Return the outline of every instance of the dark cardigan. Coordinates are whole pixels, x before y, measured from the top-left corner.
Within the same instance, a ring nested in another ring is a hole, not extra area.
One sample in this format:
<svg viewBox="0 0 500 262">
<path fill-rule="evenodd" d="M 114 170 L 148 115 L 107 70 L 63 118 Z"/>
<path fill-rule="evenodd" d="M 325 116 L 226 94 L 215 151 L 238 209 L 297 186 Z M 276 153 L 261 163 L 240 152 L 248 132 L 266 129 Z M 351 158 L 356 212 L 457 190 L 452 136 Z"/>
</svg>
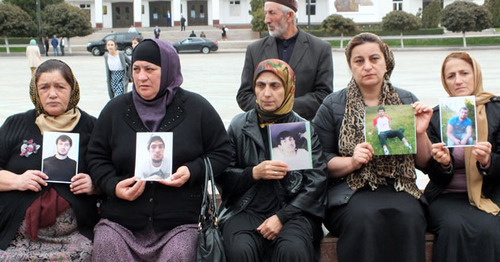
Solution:
<svg viewBox="0 0 500 262">
<path fill-rule="evenodd" d="M 96 198 L 85 194 L 75 195 L 69 189 L 69 185 L 65 184 L 50 184 L 40 192 L 26 191 L 12 191 L 0 192 L 0 249 L 6 249 L 14 237 L 21 223 L 25 217 L 26 210 L 36 198 L 40 197 L 49 187 L 53 187 L 58 193 L 61 196 L 69 202 L 76 216 L 80 233 L 90 239 L 93 239 L 93 228 L 98 219 L 96 207 Z M 38 127 L 35 123 L 36 115 L 35 110 L 30 110 L 24 113 L 14 115 L 8 118 L 0 129 L 0 170 L 7 170 L 17 174 L 21 174 L 28 170 L 40 170 L 42 162 L 42 148 L 35 154 L 33 154 L 28 157 L 20 156 L 20 150 L 23 140 L 28 140 L 32 139 L 37 144 L 42 145 L 43 138 Z M 81 115 L 79 122 L 72 132 L 80 134 L 79 145 L 79 156 L 78 173 L 88 173 L 87 164 L 84 157 L 86 153 L 89 140 L 96 119 L 80 109 Z"/>
<path fill-rule="evenodd" d="M 135 201 L 128 201 L 115 197 L 115 189 L 118 182 L 134 175 L 136 150 L 136 132 L 148 132 L 138 115 L 132 100 L 132 93 L 125 94 L 111 100 L 102 111 L 96 124 L 89 146 L 88 160 L 93 180 L 103 191 L 106 195 L 102 207 L 102 216 L 135 231 L 144 229 L 151 224 L 156 232 L 166 231 L 183 224 L 197 223 L 200 210 L 204 177 L 204 171 L 203 156 L 210 156 L 215 178 L 229 165 L 230 148 L 228 136 L 221 119 L 215 110 L 206 99 L 197 94 L 179 88 L 172 102 L 167 108 L 166 114 L 157 132 L 173 132 L 173 173 L 182 165 L 187 166 L 191 175 L 189 180 L 180 188 L 170 187 L 154 182 L 147 182 L 145 190 Z"/>
</svg>

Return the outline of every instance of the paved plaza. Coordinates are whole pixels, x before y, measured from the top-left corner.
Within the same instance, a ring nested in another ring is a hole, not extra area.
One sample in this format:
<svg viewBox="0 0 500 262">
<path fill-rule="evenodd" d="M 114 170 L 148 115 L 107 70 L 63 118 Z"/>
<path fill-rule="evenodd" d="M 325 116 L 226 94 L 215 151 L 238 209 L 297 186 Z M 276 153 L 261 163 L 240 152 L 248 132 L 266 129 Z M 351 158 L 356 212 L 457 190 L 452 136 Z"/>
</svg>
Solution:
<svg viewBox="0 0 500 262">
<path fill-rule="evenodd" d="M 230 123 L 233 116 L 241 112 L 235 99 L 238 88 L 245 55 L 243 52 L 215 52 L 207 55 L 201 54 L 180 54 L 184 82 L 181 86 L 188 90 L 199 93 L 209 100 L 221 116 L 226 126 Z M 440 67 L 443 59 L 451 50 L 434 50 L 428 49 L 408 50 L 395 51 L 396 66 L 391 78 L 394 85 L 411 91 L 423 102 L 433 106 L 438 103 L 438 98 L 447 96 L 441 85 L 440 74 Z M 30 75 L 26 57 L 22 56 L 1 56 L 0 61 L 1 66 L 0 75 L 0 126 L 8 116 L 34 108 L 28 94 Z M 105 82 L 105 69 L 103 57 L 95 57 L 89 55 L 57 57 L 68 63 L 73 70 L 80 85 L 81 95 L 79 106 L 88 113 L 97 117 L 105 104 L 109 101 L 107 89 Z M 482 67 L 484 86 L 487 91 L 500 95 L 500 65 L 497 60 L 500 56 L 500 48 L 490 49 L 484 50 L 475 49 L 469 51 L 478 61 Z M 350 80 L 350 73 L 346 61 L 344 53 L 340 51 L 333 51 L 334 61 L 334 91 L 344 88 Z"/>
</svg>

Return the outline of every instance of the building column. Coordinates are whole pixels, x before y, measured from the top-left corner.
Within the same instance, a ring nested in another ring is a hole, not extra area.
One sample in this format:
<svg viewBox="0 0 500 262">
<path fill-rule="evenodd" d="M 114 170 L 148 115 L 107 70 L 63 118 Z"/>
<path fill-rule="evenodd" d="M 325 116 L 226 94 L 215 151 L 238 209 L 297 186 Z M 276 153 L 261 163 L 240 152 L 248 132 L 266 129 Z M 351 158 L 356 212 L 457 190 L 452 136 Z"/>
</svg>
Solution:
<svg viewBox="0 0 500 262">
<path fill-rule="evenodd" d="M 133 8 L 134 26 L 137 27 L 142 27 L 142 9 L 141 0 L 134 0 L 133 4 Z"/>
<path fill-rule="evenodd" d="M 173 26 L 180 26 L 181 12 L 181 1 L 179 0 L 172 0 L 171 2 L 171 6 L 172 10 L 171 11 L 172 21 Z M 187 20 L 186 14 L 187 14 L 186 10 L 187 6 L 183 6 L 184 16 L 186 19 Z"/>
<path fill-rule="evenodd" d="M 104 28 L 103 27 L 103 5 L 102 0 L 94 0 L 94 4 L 95 20 L 95 28 L 100 29 Z"/>
<path fill-rule="evenodd" d="M 212 25 L 214 26 L 218 26 L 220 22 L 220 0 L 211 0 L 212 6 L 211 10 L 212 18 Z"/>
</svg>

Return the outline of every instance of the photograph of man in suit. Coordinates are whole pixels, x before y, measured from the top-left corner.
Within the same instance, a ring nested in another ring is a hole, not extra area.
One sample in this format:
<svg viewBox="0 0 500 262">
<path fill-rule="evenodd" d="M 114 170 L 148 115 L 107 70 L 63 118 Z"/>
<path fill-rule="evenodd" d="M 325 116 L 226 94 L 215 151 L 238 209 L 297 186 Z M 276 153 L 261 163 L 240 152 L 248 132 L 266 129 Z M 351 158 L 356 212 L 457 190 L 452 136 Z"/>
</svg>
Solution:
<svg viewBox="0 0 500 262">
<path fill-rule="evenodd" d="M 145 162 L 142 169 L 142 179 L 149 180 L 157 180 L 168 179 L 170 175 L 171 171 L 169 170 L 169 166 L 167 160 L 165 156 L 165 143 L 161 136 L 152 136 L 148 142 L 147 149 L 150 155 L 150 157 L 146 163 Z"/>
<path fill-rule="evenodd" d="M 256 41 L 249 45 L 246 51 L 246 55 L 241 77 L 241 84 L 237 94 L 237 102 L 242 110 L 247 111 L 255 108 L 256 99 L 253 89 L 254 70 L 261 61 L 272 58 L 278 58 L 288 63 L 294 71 L 296 76 L 296 88 L 294 98 L 293 111 L 308 120 L 312 119 L 325 97 L 333 91 L 333 66 L 331 45 L 326 42 L 297 28 L 297 18 L 296 14 L 298 5 L 296 0 L 266 0 L 264 8 L 265 16 L 265 22 L 268 28 L 269 36 Z"/>
<path fill-rule="evenodd" d="M 56 155 L 43 159 L 43 168 L 42 172 L 43 172 L 50 178 L 47 180 L 65 182 L 70 182 L 71 178 L 76 174 L 77 162 L 74 160 L 69 158 L 68 155 L 72 147 L 73 142 L 71 138 L 67 135 L 60 135 L 56 140 Z"/>
</svg>

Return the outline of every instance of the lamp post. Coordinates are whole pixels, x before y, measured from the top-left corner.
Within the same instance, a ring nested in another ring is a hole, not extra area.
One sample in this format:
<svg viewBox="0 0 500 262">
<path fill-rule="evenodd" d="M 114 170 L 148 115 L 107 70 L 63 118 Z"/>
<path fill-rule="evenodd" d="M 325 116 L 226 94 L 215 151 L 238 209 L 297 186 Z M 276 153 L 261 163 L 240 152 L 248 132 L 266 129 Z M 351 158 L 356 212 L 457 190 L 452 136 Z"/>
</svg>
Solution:
<svg viewBox="0 0 500 262">
<path fill-rule="evenodd" d="M 308 22 L 308 26 L 307 27 L 309 33 L 311 29 L 311 27 L 310 29 L 311 25 L 310 19 L 311 13 L 311 0 L 307 0 L 307 8 Z"/>
<path fill-rule="evenodd" d="M 38 27 L 38 31 L 39 47 L 40 53 L 46 53 L 43 51 L 45 51 L 43 42 L 42 37 L 41 19 L 41 0 L 36 0 L 37 17 Z"/>
</svg>

